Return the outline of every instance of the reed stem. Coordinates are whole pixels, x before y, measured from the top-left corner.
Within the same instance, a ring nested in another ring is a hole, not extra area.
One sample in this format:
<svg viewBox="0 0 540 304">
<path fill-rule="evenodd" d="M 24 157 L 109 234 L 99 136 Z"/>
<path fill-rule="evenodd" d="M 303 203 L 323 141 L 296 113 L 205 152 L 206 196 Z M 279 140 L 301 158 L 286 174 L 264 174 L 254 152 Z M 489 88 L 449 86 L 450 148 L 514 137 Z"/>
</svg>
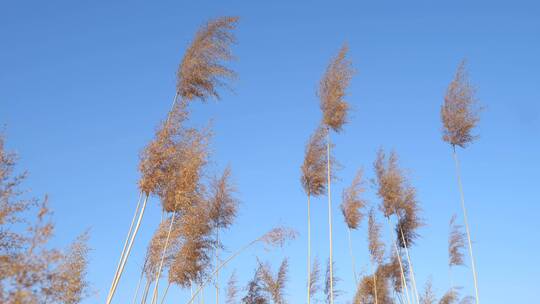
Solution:
<svg viewBox="0 0 540 304">
<path fill-rule="evenodd" d="M 113 285 L 105 303 L 110 304 L 115 292 L 119 281 L 122 275 L 125 265 L 126 264 L 130 254 L 134 241 L 140 227 L 141 222 L 144 214 L 148 199 L 148 193 L 145 198 L 136 224 L 135 229 L 132 234 L 123 260 L 119 269 L 118 275 L 113 282 Z"/>
<path fill-rule="evenodd" d="M 466 229 L 468 244 L 469 253 L 474 282 L 475 294 L 475 298 L 476 304 L 479 304 L 479 295 L 477 278 L 477 274 L 474 257 L 472 244 L 470 231 L 468 221 L 468 217 L 467 210 L 465 206 L 465 202 L 462 184 L 461 177 L 459 160 L 456 151 L 455 145 L 453 145 L 453 156 L 455 163 L 456 173 L 459 191 L 460 193 L 462 211 L 463 211 L 465 225 Z"/>
<path fill-rule="evenodd" d="M 401 258 L 401 257 L 397 244 L 397 240 L 394 236 L 392 227 L 390 222 L 390 218 L 388 217 L 387 216 L 387 221 L 389 229 L 391 234 L 391 238 L 394 246 L 401 272 L 402 286 L 405 288 L 407 303 L 411 303 L 410 297 L 408 289 L 407 282 L 402 263 Z"/>
<path fill-rule="evenodd" d="M 328 211 L 329 233 L 329 259 L 330 281 L 330 304 L 333 304 L 334 299 L 333 282 L 333 255 L 332 224 L 332 214 L 331 191 L 331 187 L 330 164 L 330 130 L 331 129 L 327 128 L 327 179 Z"/>
<path fill-rule="evenodd" d="M 307 283 L 307 303 L 310 304 L 311 294 L 311 234 L 310 213 L 310 194 L 308 191 L 307 200 L 307 218 L 308 234 L 307 232 L 308 238 L 308 242 L 307 263 L 307 272 L 308 276 Z"/>
<path fill-rule="evenodd" d="M 351 234 L 351 230 L 352 229 L 348 228 L 348 236 L 349 250 L 351 258 L 352 264 L 353 273 L 355 281 L 355 284 L 358 285 L 358 280 L 356 271 L 355 260 L 352 247 Z"/>
</svg>

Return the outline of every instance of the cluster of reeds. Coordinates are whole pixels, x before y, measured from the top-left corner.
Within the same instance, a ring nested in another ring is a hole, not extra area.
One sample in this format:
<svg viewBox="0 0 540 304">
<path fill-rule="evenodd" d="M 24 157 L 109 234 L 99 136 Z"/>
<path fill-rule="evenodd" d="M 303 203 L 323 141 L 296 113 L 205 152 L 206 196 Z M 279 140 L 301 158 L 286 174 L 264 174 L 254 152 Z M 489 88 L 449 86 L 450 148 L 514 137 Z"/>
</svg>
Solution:
<svg viewBox="0 0 540 304">
<path fill-rule="evenodd" d="M 90 295 L 89 284 L 86 278 L 89 248 L 87 244 L 89 232 L 82 233 L 65 251 L 51 246 L 50 241 L 54 233 L 55 227 L 52 221 L 47 197 L 42 199 L 32 198 L 24 198 L 27 191 L 20 188 L 27 176 L 26 170 L 18 175 L 16 167 L 18 159 L 16 154 L 5 149 L 5 136 L 0 133 L 0 303 L 12 304 L 25 303 L 78 303 L 83 299 Z"/>
<path fill-rule="evenodd" d="M 132 302 L 137 303 L 142 280 L 146 281 L 139 303 L 164 301 L 172 284 L 182 288 L 197 288 L 189 302 L 193 301 L 209 282 L 213 281 L 216 289 L 216 303 L 219 303 L 219 271 L 231 260 L 245 250 L 258 243 L 274 246 L 283 246 L 286 241 L 295 237 L 295 232 L 287 228 L 278 227 L 249 243 L 224 260 L 220 259 L 220 250 L 223 246 L 220 240 L 220 231 L 229 228 L 234 222 L 239 204 L 232 178 L 232 170 L 228 166 L 220 176 L 208 179 L 209 145 L 212 131 L 208 128 L 199 129 L 187 126 L 189 119 L 189 102 L 196 99 L 206 101 L 211 98 L 220 98 L 218 87 L 227 86 L 227 81 L 236 75 L 225 64 L 232 59 L 231 46 L 236 40 L 233 34 L 238 18 L 234 17 L 222 17 L 209 22 L 199 30 L 184 56 L 178 69 L 176 92 L 171 110 L 141 154 L 139 168 L 141 175 L 139 186 L 141 193 L 123 248 L 107 299 L 107 304 L 112 301 L 138 232 L 149 198 L 154 197 L 159 200 L 162 211 L 162 219 L 149 244 L 139 282 Z M 272 288 L 273 298 L 277 299 L 277 286 L 284 283 L 281 272 L 286 271 L 286 263 L 272 284 L 266 267 L 260 268 L 264 276 L 266 289 Z M 161 279 L 167 281 L 163 295 L 159 296 Z"/>
<path fill-rule="evenodd" d="M 410 249 L 416 242 L 419 236 L 419 230 L 424 224 L 415 189 L 399 165 L 397 154 L 392 151 L 388 155 L 381 148 L 378 152 L 374 164 L 374 182 L 376 193 L 381 201 L 378 208 L 371 207 L 367 215 L 368 220 L 367 228 L 370 273 L 358 278 L 356 268 L 356 263 L 352 249 L 352 241 L 351 232 L 358 229 L 364 217 L 364 210 L 370 204 L 361 196 L 364 191 L 362 172 L 358 172 L 351 185 L 343 190 L 341 209 L 348 234 L 349 250 L 351 257 L 352 272 L 357 288 L 353 303 L 433 303 L 467 303 L 472 300 L 479 302 L 476 272 L 469 226 L 463 196 L 456 151 L 456 146 L 465 147 L 477 137 L 471 133 L 479 120 L 478 115 L 480 109 L 474 96 L 474 89 L 468 81 L 464 63 L 462 62 L 449 86 L 441 111 L 443 126 L 443 140 L 452 146 L 457 170 L 466 234 L 461 231 L 461 225 L 457 224 L 457 217 L 453 216 L 450 225 L 449 245 L 450 288 L 438 301 L 430 282 L 421 295 L 418 288 Z M 333 287 L 332 234 L 331 181 L 335 176 L 331 166 L 335 161 L 331 154 L 330 131 L 341 131 L 347 117 L 348 104 L 343 99 L 352 74 L 351 62 L 346 58 L 347 49 L 345 46 L 331 62 L 321 82 L 319 93 L 323 117 L 321 125 L 310 138 L 306 147 L 301 179 L 302 185 L 307 196 L 308 223 L 307 286 L 307 303 L 309 303 L 313 289 L 314 281 L 311 269 L 311 222 L 310 211 L 311 197 L 316 197 L 324 194 L 328 195 L 330 247 L 327 288 L 328 292 L 328 302 L 332 304 L 334 297 Z M 475 297 L 460 297 L 451 277 L 451 269 L 455 266 L 464 265 L 462 250 L 465 246 L 465 236 L 468 244 L 474 281 Z M 377 220 L 377 210 L 387 222 L 390 235 L 389 250 L 385 250 L 386 245 L 381 236 L 382 227 Z"/>
</svg>

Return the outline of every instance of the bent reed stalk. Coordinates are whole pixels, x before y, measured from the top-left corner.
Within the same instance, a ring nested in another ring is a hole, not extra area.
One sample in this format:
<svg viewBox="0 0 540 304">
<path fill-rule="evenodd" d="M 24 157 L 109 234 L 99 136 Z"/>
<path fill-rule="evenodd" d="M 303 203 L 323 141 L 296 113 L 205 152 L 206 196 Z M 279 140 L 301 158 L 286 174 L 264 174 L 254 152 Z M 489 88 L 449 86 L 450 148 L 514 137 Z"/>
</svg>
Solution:
<svg viewBox="0 0 540 304">
<path fill-rule="evenodd" d="M 112 303 L 111 302 L 124 269 L 125 265 L 126 264 L 133 245 L 136 236 L 141 224 L 142 219 L 144 214 L 148 199 L 148 194 L 147 194 L 144 200 L 138 220 L 130 240 L 126 253 L 124 260 L 123 260 L 117 277 L 115 281 L 113 282 L 113 286 L 109 295 L 106 302 L 108 304 Z"/>
</svg>

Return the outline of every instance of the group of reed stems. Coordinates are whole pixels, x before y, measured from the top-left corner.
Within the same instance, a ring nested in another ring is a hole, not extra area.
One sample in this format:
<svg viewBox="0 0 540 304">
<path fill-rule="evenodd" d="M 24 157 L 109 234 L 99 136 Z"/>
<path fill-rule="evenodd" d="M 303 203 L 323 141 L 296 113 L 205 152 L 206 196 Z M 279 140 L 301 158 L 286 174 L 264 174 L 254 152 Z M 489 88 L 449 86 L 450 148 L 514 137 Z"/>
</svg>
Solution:
<svg viewBox="0 0 540 304">
<path fill-rule="evenodd" d="M 208 148 L 211 131 L 207 128 L 201 130 L 185 127 L 189 116 L 189 104 L 196 99 L 206 101 L 211 98 L 220 99 L 217 89 L 236 74 L 223 64 L 233 58 L 229 47 L 236 41 L 232 31 L 236 26 L 238 17 L 223 17 L 208 22 L 199 30 L 178 67 L 176 92 L 168 115 L 156 132 L 155 137 L 141 153 L 140 169 L 141 174 L 139 199 L 125 240 L 106 301 L 111 304 L 129 258 L 150 197 L 158 197 L 164 216 L 150 243 L 133 300 L 137 302 L 141 280 L 147 278 L 141 302 L 146 303 L 150 285 L 154 284 L 150 303 L 155 304 L 159 301 L 159 283 L 164 270 L 168 271 L 168 283 L 160 303 L 164 303 L 170 285 L 174 283 L 183 288 L 196 288 L 188 303 L 192 303 L 208 283 L 214 282 L 216 303 L 220 300 L 219 273 L 232 259 L 259 242 L 281 246 L 285 240 L 294 238 L 295 233 L 286 228 L 277 228 L 252 241 L 222 261 L 219 256 L 220 242 L 220 230 L 226 229 L 235 221 L 238 205 L 229 167 L 221 175 L 206 183 L 201 177 L 207 176 Z M 381 226 L 377 222 L 376 208 L 371 207 L 368 213 L 368 245 L 372 274 L 358 278 L 352 243 L 352 232 L 358 229 L 364 217 L 368 203 L 362 196 L 365 184 L 363 172 L 359 170 L 351 185 L 343 191 L 341 209 L 345 221 L 353 276 L 357 289 L 354 299 L 355 304 L 373 303 L 377 304 L 392 303 L 387 284 L 392 281 L 394 294 L 400 303 L 428 303 L 419 294 L 410 251 L 418 236 L 417 229 L 423 225 L 415 190 L 399 167 L 396 153 L 392 152 L 387 156 L 381 148 L 374 163 L 375 178 L 374 182 L 380 202 L 379 209 L 386 220 L 390 229 L 393 253 L 385 258 L 385 246 L 380 237 Z M 349 85 L 355 72 L 348 54 L 348 46 L 344 45 L 330 62 L 319 84 L 318 95 L 323 118 L 306 145 L 304 162 L 301 167 L 301 183 L 307 196 L 307 293 L 306 302 L 310 304 L 319 272 L 317 262 L 312 269 L 311 199 L 326 194 L 328 203 L 328 247 L 327 302 L 333 304 L 336 296 L 333 252 L 332 183 L 335 177 L 336 162 L 332 154 L 331 132 L 340 133 L 348 120 L 349 104 L 345 99 Z M 463 61 L 449 86 L 441 110 L 443 126 L 443 140 L 451 145 L 455 164 L 475 290 L 475 302 L 479 304 L 477 275 L 456 147 L 465 147 L 477 137 L 471 134 L 479 119 L 474 90 L 469 83 Z M 260 262 L 255 278 L 266 282 L 263 286 L 275 303 L 284 303 L 283 292 L 288 265 L 285 259 L 275 278 L 267 265 Z M 452 231 L 449 241 L 450 268 L 464 264 L 461 250 L 464 245 L 463 234 L 453 218 L 451 223 Z M 256 292 L 258 281 L 251 281 L 253 292 L 241 301 L 250 304 L 251 299 L 265 299 Z M 450 292 L 442 297 L 440 303 L 451 303 L 458 298 L 452 282 Z M 208 269 L 213 251 L 214 259 L 213 270 Z M 392 225 L 392 215 L 396 221 L 394 229 Z"/>
</svg>

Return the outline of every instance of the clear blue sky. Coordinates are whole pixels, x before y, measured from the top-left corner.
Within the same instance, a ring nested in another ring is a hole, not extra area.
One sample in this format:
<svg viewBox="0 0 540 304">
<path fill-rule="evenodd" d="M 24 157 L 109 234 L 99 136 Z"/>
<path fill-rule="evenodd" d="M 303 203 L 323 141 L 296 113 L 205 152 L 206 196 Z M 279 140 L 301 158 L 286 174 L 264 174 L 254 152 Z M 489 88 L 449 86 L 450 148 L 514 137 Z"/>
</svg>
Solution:
<svg viewBox="0 0 540 304">
<path fill-rule="evenodd" d="M 0 5 L 0 124 L 5 125 L 9 146 L 21 155 L 21 167 L 31 171 L 27 185 L 37 195 L 49 194 L 57 225 L 55 245 L 65 245 L 85 229 L 91 226 L 91 259 L 89 280 L 100 293 L 84 303 L 98 303 L 104 300 L 137 198 L 138 153 L 150 139 L 159 120 L 165 116 L 174 93 L 176 67 L 197 28 L 209 18 L 224 15 L 241 16 L 237 34 L 239 42 L 233 49 L 239 59 L 232 65 L 239 75 L 234 93 L 224 93 L 222 102 L 194 105 L 192 124 L 201 125 L 212 119 L 214 123 L 213 158 L 215 171 L 231 164 L 242 202 L 241 213 L 234 227 L 223 236 L 226 247 L 231 251 L 277 224 L 293 225 L 302 235 L 295 243 L 281 251 L 267 252 L 261 249 L 249 252 L 225 271 L 224 278 L 235 268 L 243 285 L 252 275 L 256 256 L 278 263 L 282 256 L 290 257 L 291 277 L 287 290 L 290 303 L 304 303 L 306 199 L 299 184 L 299 170 L 307 137 L 321 119 L 315 89 L 328 61 L 345 41 L 350 44 L 350 55 L 358 72 L 351 84 L 349 100 L 354 110 L 344 132 L 335 137 L 335 156 L 344 167 L 338 174 L 341 180 L 334 186 L 336 273 L 343 279 L 337 287 L 346 292 L 338 303 L 346 303 L 354 293 L 344 225 L 338 209 L 342 187 L 350 182 L 357 168 L 364 167 L 369 178 L 373 176 L 371 165 L 378 147 L 395 148 L 417 189 L 426 223 L 417 246 L 411 252 L 420 286 L 430 275 L 439 294 L 448 289 L 447 248 L 447 224 L 451 214 L 460 212 L 450 148 L 440 140 L 439 108 L 447 85 L 462 57 L 467 57 L 472 81 L 478 86 L 478 97 L 487 108 L 477 131 L 481 138 L 469 148 L 461 152 L 464 184 L 477 257 L 482 303 L 532 303 L 537 296 L 539 265 L 537 261 L 540 241 L 539 157 L 540 153 L 540 5 L 530 2 L 499 3 L 494 1 L 413 2 L 370 4 L 366 1 L 187 1 L 131 2 L 109 1 L 3 1 Z M 153 199 L 117 295 L 116 303 L 127 303 L 133 293 L 147 242 L 159 220 L 159 207 Z M 322 197 L 313 204 L 313 250 L 324 262 L 327 257 L 326 201 Z M 359 269 L 367 266 L 365 222 L 353 236 Z M 470 294 L 472 283 L 469 268 L 457 269 L 455 279 Z M 174 289 L 169 300 L 185 298 L 186 294 Z M 367 195 L 372 204 L 380 203 L 370 188 Z M 213 300 L 213 291 L 206 290 L 205 301 Z"/>
</svg>

